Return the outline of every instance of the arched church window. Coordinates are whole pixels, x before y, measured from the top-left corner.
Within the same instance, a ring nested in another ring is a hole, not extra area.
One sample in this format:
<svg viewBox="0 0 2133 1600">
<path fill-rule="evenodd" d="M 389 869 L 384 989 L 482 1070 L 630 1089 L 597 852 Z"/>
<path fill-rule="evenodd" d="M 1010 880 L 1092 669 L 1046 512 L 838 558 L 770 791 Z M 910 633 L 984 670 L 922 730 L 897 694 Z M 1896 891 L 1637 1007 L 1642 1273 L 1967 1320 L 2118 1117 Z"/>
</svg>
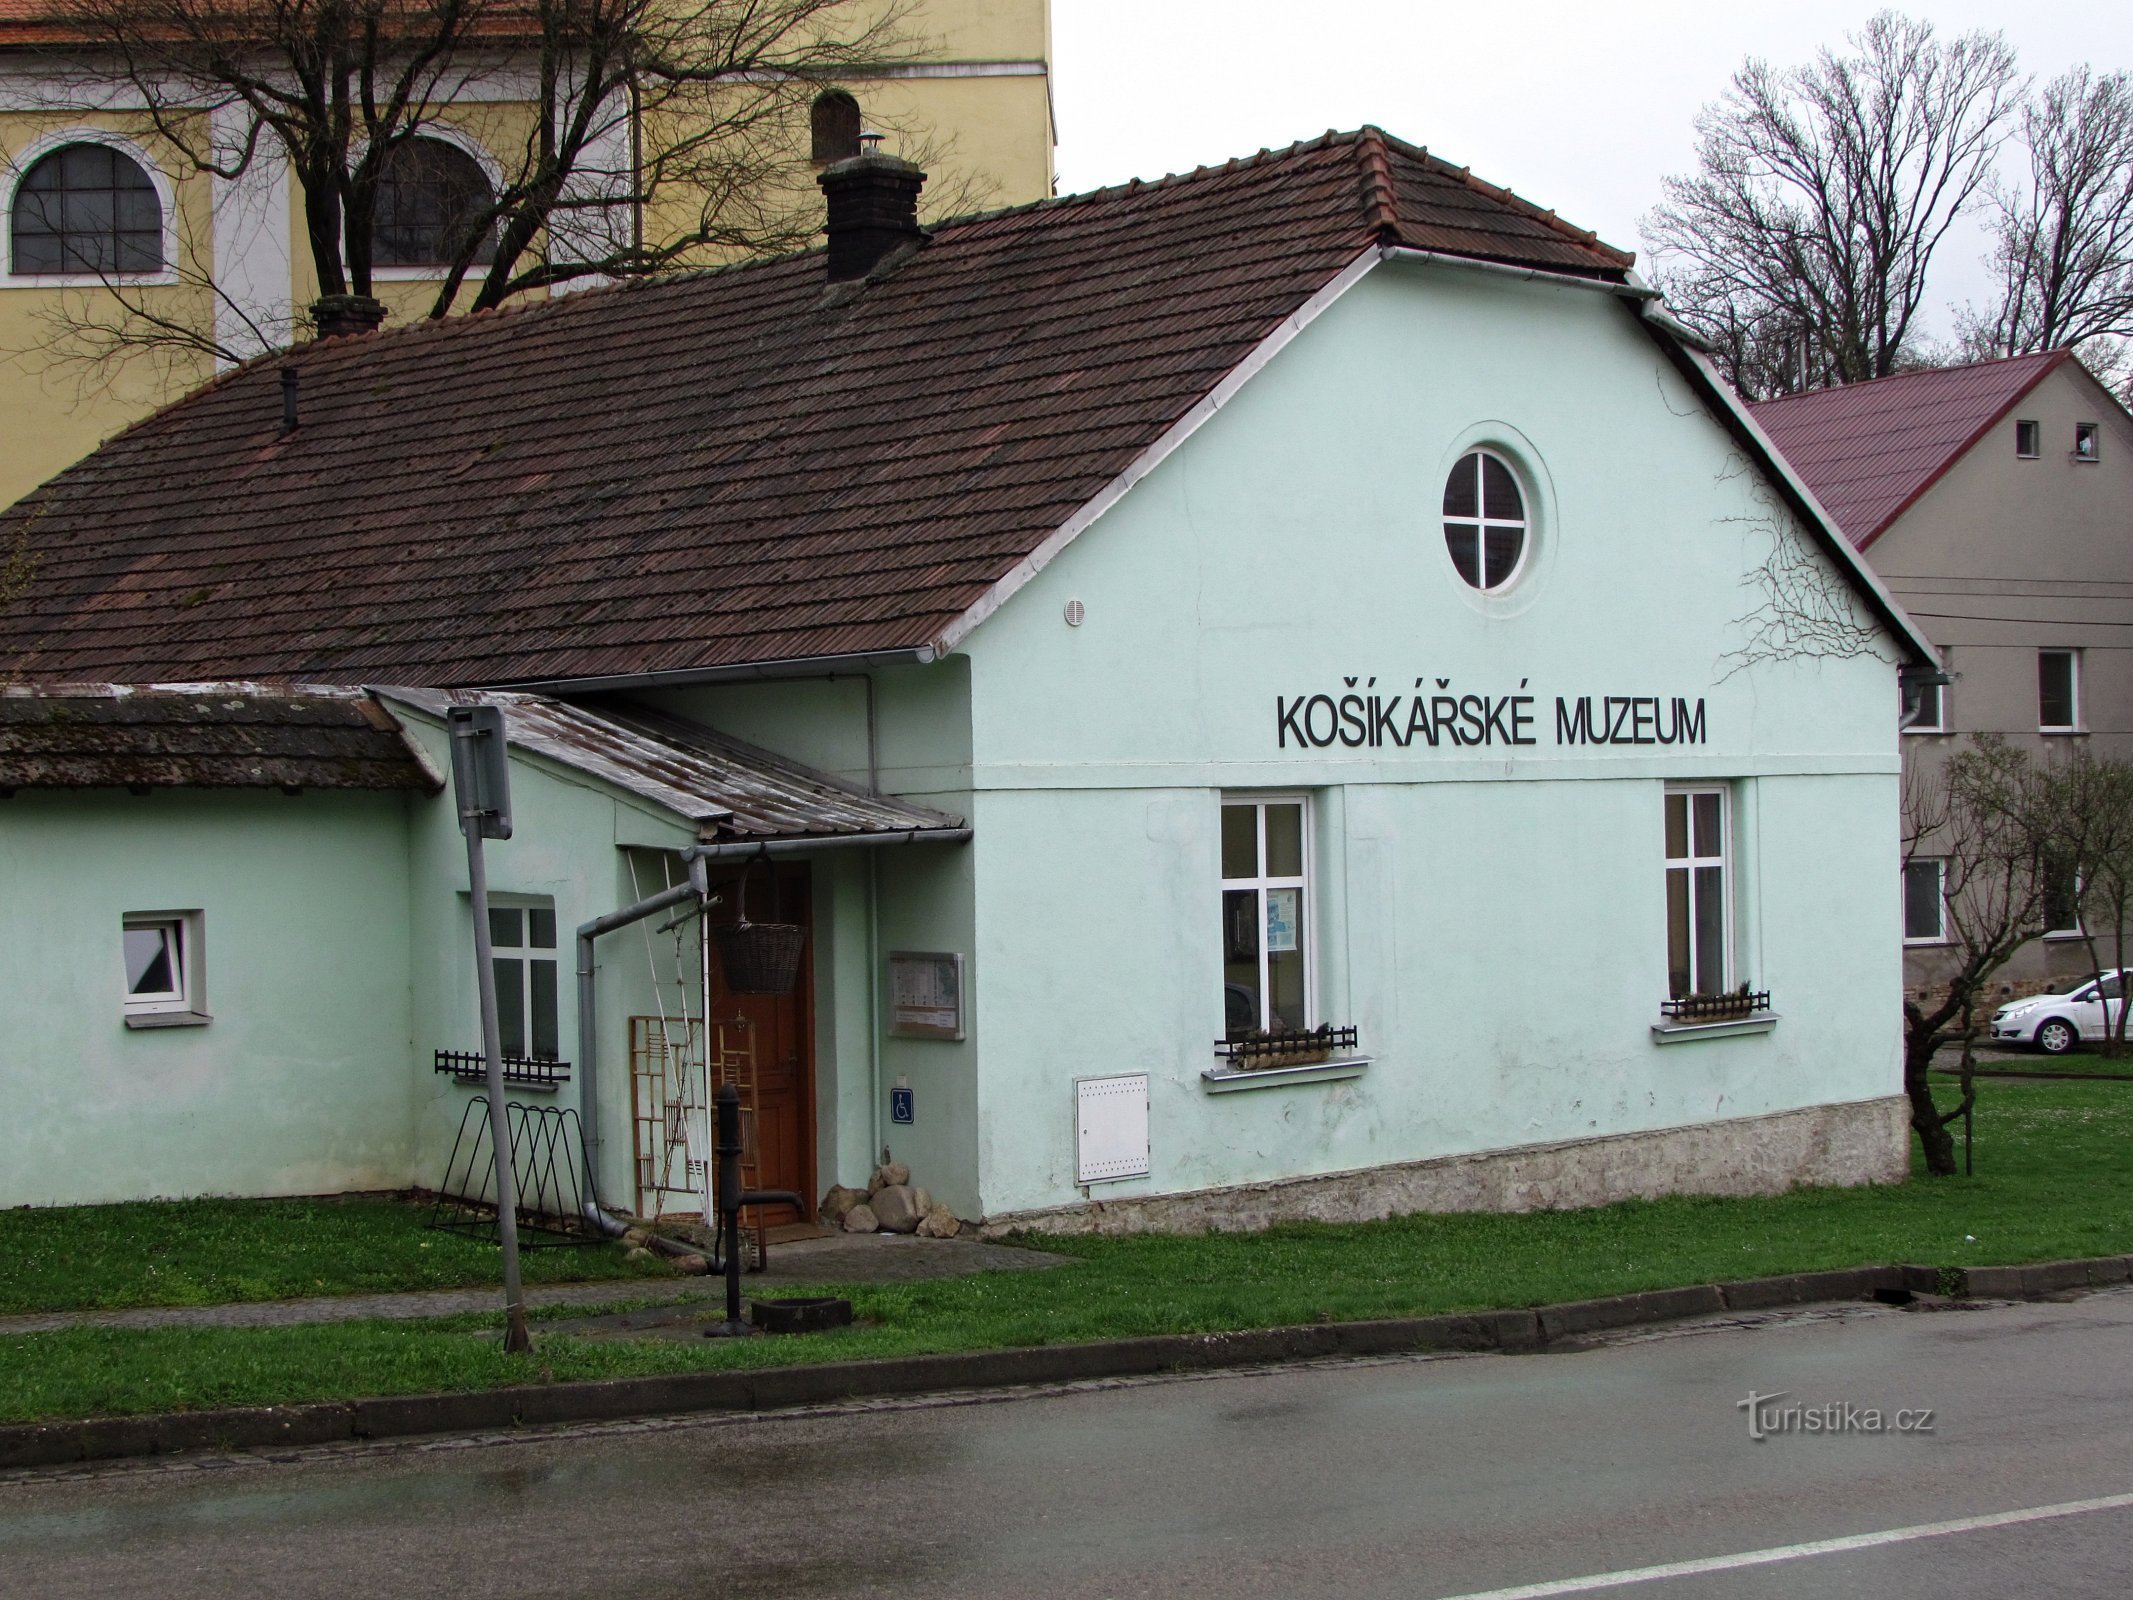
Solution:
<svg viewBox="0 0 2133 1600">
<path fill-rule="evenodd" d="M 857 99 L 845 90 L 829 90 L 815 98 L 811 111 L 812 160 L 819 165 L 846 160 L 859 155 L 862 126 L 861 110 Z"/>
<path fill-rule="evenodd" d="M 82 142 L 63 146 L 39 158 L 24 174 L 14 196 L 11 211 L 11 269 L 16 274 L 125 274 L 157 272 L 165 266 L 163 215 L 159 194 L 141 165 L 123 151 L 102 143 Z"/>
<path fill-rule="evenodd" d="M 372 264 L 381 267 L 432 267 L 456 262 L 476 229 L 487 229 L 472 259 L 479 265 L 493 260 L 495 247 L 494 219 L 488 214 L 496 196 L 487 175 L 475 158 L 456 145 L 441 139 L 416 136 L 396 146 L 385 159 L 377 188 L 372 235 Z"/>
</svg>

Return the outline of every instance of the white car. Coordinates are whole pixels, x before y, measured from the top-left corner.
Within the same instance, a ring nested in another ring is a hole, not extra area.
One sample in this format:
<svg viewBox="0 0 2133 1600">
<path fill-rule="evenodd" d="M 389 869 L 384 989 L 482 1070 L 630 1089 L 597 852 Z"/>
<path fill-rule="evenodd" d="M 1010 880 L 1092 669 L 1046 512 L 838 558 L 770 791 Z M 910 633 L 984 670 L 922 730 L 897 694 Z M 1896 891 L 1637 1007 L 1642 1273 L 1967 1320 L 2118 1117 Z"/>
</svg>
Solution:
<svg viewBox="0 0 2133 1600">
<path fill-rule="evenodd" d="M 2107 1029 L 2115 1029 L 2124 1004 L 2123 987 L 2133 969 L 2122 969 L 2084 981 L 2062 994 L 2042 994 L 2002 1004 L 1992 1015 L 1989 1035 L 1995 1043 L 2032 1044 L 2045 1055 L 2062 1055 L 2085 1039 L 2101 1038 Z"/>
</svg>

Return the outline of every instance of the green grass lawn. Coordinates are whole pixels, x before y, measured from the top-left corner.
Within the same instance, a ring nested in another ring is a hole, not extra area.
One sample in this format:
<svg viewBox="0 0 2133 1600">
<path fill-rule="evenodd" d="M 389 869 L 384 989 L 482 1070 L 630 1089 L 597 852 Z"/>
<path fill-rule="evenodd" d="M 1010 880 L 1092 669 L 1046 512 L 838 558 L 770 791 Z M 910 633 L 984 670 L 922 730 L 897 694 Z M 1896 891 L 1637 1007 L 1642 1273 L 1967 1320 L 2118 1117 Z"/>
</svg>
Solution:
<svg viewBox="0 0 2133 1600">
<path fill-rule="evenodd" d="M 2133 1076 L 2133 1053 L 2107 1058 L 2096 1051 L 2071 1051 L 2055 1058 L 2033 1051 L 1978 1056 L 1975 1064 L 1980 1071 L 2003 1070 L 2030 1072 L 2063 1072 L 2104 1073 L 2116 1076 Z M 1952 1067 L 1954 1063 L 1951 1057 L 1941 1064 Z"/>
<path fill-rule="evenodd" d="M 253 1330 L 81 1330 L 0 1340 L 0 1421 L 489 1387 L 503 1384 L 856 1358 L 1529 1305 L 1674 1285 L 1891 1261 L 1978 1266 L 2133 1251 L 2133 1089 L 2106 1083 L 1986 1082 L 1980 1084 L 1976 1177 L 1746 1199 L 1678 1199 L 1518 1216 L 1463 1214 L 1354 1225 L 1291 1225 L 1252 1235 L 1031 1240 L 1077 1258 L 1071 1267 L 880 1287 L 829 1287 L 854 1299 L 861 1326 L 808 1338 L 686 1342 L 591 1340 L 537 1329 L 534 1355 L 510 1358 L 496 1345 L 493 1316 Z"/>
<path fill-rule="evenodd" d="M 0 1313 L 170 1306 L 500 1284 L 498 1253 L 492 1244 L 426 1228 L 427 1206 L 381 1196 L 321 1200 L 202 1200 L 46 1209 L 0 1209 Z M 522 1252 L 527 1282 L 671 1276 L 671 1270 L 658 1263 L 631 1262 L 612 1244 Z"/>
</svg>

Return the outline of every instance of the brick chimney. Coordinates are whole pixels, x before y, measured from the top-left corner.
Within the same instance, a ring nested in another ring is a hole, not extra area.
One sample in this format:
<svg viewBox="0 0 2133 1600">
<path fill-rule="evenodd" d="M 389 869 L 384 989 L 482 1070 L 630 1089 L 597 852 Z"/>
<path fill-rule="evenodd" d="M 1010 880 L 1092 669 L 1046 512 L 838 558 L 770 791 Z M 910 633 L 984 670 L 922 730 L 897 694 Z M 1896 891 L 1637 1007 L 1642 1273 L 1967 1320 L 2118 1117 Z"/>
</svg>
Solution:
<svg viewBox="0 0 2133 1600">
<path fill-rule="evenodd" d="M 387 308 L 374 297 L 358 295 L 325 295 L 314 301 L 311 310 L 316 336 L 321 340 L 375 332 L 383 323 Z"/>
<path fill-rule="evenodd" d="M 828 278 L 832 284 L 863 278 L 894 250 L 927 237 L 917 222 L 918 197 L 927 176 L 917 165 L 895 157 L 874 153 L 870 152 L 829 166 L 817 178 L 827 200 Z"/>
</svg>

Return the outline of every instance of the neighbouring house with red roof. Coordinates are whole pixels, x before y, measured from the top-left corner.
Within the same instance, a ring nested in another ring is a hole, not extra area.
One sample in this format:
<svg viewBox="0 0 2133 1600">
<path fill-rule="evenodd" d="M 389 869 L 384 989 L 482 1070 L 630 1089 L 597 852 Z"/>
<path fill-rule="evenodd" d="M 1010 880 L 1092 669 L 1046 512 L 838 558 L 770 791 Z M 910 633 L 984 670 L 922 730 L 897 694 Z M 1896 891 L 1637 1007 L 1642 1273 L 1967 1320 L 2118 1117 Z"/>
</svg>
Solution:
<svg viewBox="0 0 2133 1600">
<path fill-rule="evenodd" d="M 754 1182 L 807 1194 L 863 1181 L 885 1150 L 959 1215 L 1005 1226 L 1178 1228 L 1900 1179 L 1907 1171 L 1895 899 L 1857 890 L 1896 874 L 1899 674 L 1934 669 L 1934 650 L 1782 465 L 1622 252 L 1419 148 L 1369 128 L 1206 170 L 919 228 L 916 167 L 872 154 L 829 170 L 827 250 L 412 328 L 323 340 L 247 365 L 115 439 L 0 520 L 35 572 L 0 620 L 0 961 L 14 1004 L 0 1068 L 0 1202 L 436 1184 L 469 1111 L 462 1071 L 477 1041 L 467 864 L 441 779 L 455 706 L 495 706 L 509 740 L 516 828 L 487 853 L 502 1034 L 518 1101 L 561 1117 L 586 1204 L 696 1210 L 708 1085 L 734 1080 L 750 1097 Z M 766 987 L 736 925 L 799 929 L 798 965 Z"/>
<path fill-rule="evenodd" d="M 1823 506 L 1941 652 L 1950 683 L 1930 690 L 1904 732 L 1906 760 L 1936 760 L 1969 732 L 2001 733 L 2041 755 L 2073 743 L 2120 757 L 2133 750 L 2133 416 L 2065 349 L 1916 373 L 1762 402 L 1752 414 Z M 1906 966 L 1912 983 L 1929 982 L 1948 934 L 1941 861 L 1910 861 L 1904 876 Z M 2087 975 L 2094 965 L 2066 893 L 2059 927 L 2016 959 L 2005 981 L 2024 990 Z"/>
</svg>

